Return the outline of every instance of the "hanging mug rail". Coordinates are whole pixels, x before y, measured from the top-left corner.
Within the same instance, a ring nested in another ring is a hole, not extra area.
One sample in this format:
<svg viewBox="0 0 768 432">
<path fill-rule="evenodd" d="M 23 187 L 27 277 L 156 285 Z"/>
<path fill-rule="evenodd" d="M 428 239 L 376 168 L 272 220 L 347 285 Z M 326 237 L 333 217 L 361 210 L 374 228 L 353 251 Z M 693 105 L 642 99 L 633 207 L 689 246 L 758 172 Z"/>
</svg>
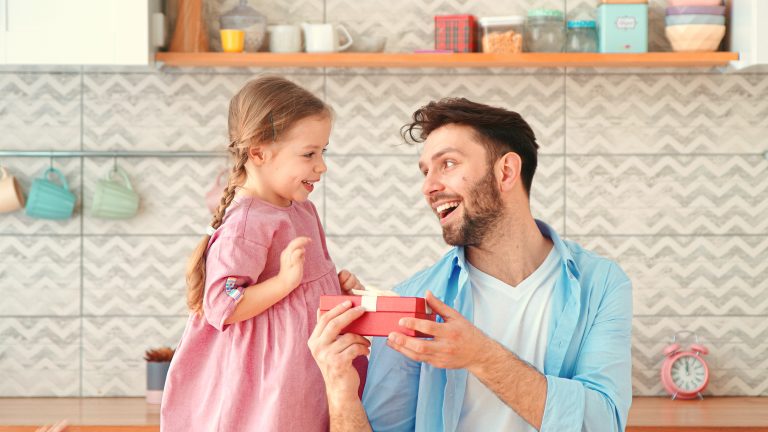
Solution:
<svg viewBox="0 0 768 432">
<path fill-rule="evenodd" d="M 228 153 L 222 152 L 188 151 L 28 151 L 6 150 L 0 150 L 0 157 L 48 157 L 52 158 L 73 157 L 117 157 L 121 158 L 128 157 L 226 157 Z"/>
</svg>

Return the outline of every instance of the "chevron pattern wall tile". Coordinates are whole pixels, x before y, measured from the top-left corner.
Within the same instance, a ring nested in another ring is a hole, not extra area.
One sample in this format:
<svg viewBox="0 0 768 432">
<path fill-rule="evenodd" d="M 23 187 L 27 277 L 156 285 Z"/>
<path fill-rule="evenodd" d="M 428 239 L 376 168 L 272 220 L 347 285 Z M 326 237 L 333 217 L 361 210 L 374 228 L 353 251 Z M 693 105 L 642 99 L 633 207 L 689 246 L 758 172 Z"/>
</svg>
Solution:
<svg viewBox="0 0 768 432">
<path fill-rule="evenodd" d="M 0 397 L 41 397 L 46 396 L 67 397 L 78 396 L 80 389 L 79 371 L 80 363 L 80 318 L 6 317 L 0 317 Z"/>
<path fill-rule="evenodd" d="M 663 358 L 662 350 L 671 342 L 672 337 L 676 332 L 684 330 L 695 332 L 698 336 L 701 343 L 710 349 L 710 353 L 706 358 L 710 371 L 710 383 L 705 394 L 726 395 L 768 396 L 768 358 L 764 355 L 768 348 L 768 321 L 765 316 L 757 317 L 732 316 L 724 317 L 693 317 L 655 316 L 635 318 L 633 322 L 633 387 L 636 395 L 661 395 L 665 393 L 658 377 Z M 694 340 L 684 338 L 683 347 Z"/>
<path fill-rule="evenodd" d="M 325 18 L 325 0 L 295 0 L 288 2 L 261 0 L 249 0 L 247 4 L 267 18 L 268 24 L 276 24 L 310 22 L 323 22 Z M 219 17 L 226 13 L 239 4 L 239 0 L 220 0 L 204 2 L 205 14 L 209 32 L 209 39 L 212 51 L 221 51 L 220 28 Z M 268 40 L 266 36 L 261 51 L 268 51 Z"/>
<path fill-rule="evenodd" d="M 760 156 L 610 156 L 604 157 L 568 156 L 567 161 L 567 232 L 571 235 L 610 235 L 623 234 L 682 235 L 705 234 L 768 234 L 768 221 L 765 217 L 768 211 L 768 161 Z"/>
<path fill-rule="evenodd" d="M 81 78 L 79 73 L 0 73 L 0 129 L 3 133 L 0 143 L 0 148 L 7 150 L 74 150 L 80 148 L 80 102 Z"/>
<path fill-rule="evenodd" d="M 0 241 L 0 298 L 0 316 L 52 315 L 59 316 L 74 316 L 80 314 L 80 273 L 81 241 L 79 236 L 1 236 Z M 35 301 L 41 298 L 46 301 Z"/>
<path fill-rule="evenodd" d="M 768 126 L 768 82 L 760 75 L 698 75 L 568 75 L 566 83 L 566 116 L 567 150 L 569 154 L 620 153 L 642 154 L 667 153 L 760 153 L 765 151 L 765 131 Z"/>
<path fill-rule="evenodd" d="M 88 150 L 184 150 L 225 151 L 228 140 L 227 131 L 227 116 L 229 100 L 247 81 L 256 77 L 249 74 L 206 75 L 202 74 L 175 75 L 155 73 L 151 74 L 87 74 L 84 81 L 84 144 Z M 322 75 L 297 75 L 287 77 L 322 97 Z"/>
<path fill-rule="evenodd" d="M 360 235 L 371 234 L 402 235 L 425 234 L 439 235 L 439 225 L 429 211 L 420 190 L 422 177 L 417 168 L 417 156 L 346 157 L 332 156 L 327 158 L 328 170 L 326 174 L 326 232 L 330 235 Z"/>
<path fill-rule="evenodd" d="M 89 234 L 167 234 L 204 235 L 206 226 L 211 222 L 211 215 L 205 204 L 205 194 L 215 187 L 216 177 L 221 171 L 229 168 L 227 158 L 125 158 L 116 160 L 117 165 L 126 172 L 134 190 L 140 197 L 139 211 L 133 218 L 121 220 L 100 219 L 92 216 L 92 207 L 96 186 L 99 180 L 106 178 L 114 168 L 115 160 L 108 158 L 90 158 L 85 161 L 85 202 L 84 231 Z M 116 175 L 115 181 L 123 182 L 122 177 Z M 222 181 L 226 185 L 226 175 Z"/>
<path fill-rule="evenodd" d="M 398 236 L 421 235 L 441 235 L 439 224 L 426 203 L 421 191 L 423 177 L 417 168 L 418 158 L 414 156 L 340 157 L 328 157 L 328 167 L 326 191 L 326 230 L 331 235 L 391 235 Z M 563 157 L 545 156 L 540 158 L 538 172 L 535 178 L 531 201 L 532 211 L 535 217 L 543 219 L 562 232 L 563 223 Z"/>
<path fill-rule="evenodd" d="M 441 236 L 415 236 L 329 236 L 327 240 L 330 254 L 338 270 L 347 269 L 356 275 L 364 285 L 382 289 L 390 289 L 419 271 L 432 265 L 449 250 L 449 246 L 445 244 Z"/>
<path fill-rule="evenodd" d="M 83 397 L 116 396 L 143 396 L 146 389 L 146 363 L 143 359 L 145 350 L 162 346 L 176 347 L 183 332 L 187 320 L 187 316 L 161 318 L 157 317 L 123 317 L 83 318 Z"/>
<path fill-rule="evenodd" d="M 768 254 L 768 236 L 708 236 L 704 237 L 682 236 L 606 236 L 602 237 L 576 237 L 572 239 L 592 250 L 617 261 L 633 281 L 634 305 L 634 316 L 755 316 L 768 315 L 768 263 L 765 259 Z"/>
<path fill-rule="evenodd" d="M 404 144 L 399 132 L 401 127 L 410 121 L 415 110 L 431 101 L 446 97 L 465 97 L 473 101 L 506 108 L 520 113 L 536 133 L 541 153 L 563 153 L 564 114 L 562 101 L 564 85 L 561 76 L 551 75 L 512 76 L 504 75 L 473 75 L 458 77 L 451 75 L 329 75 L 327 79 L 327 99 L 337 114 L 332 137 L 332 152 L 348 154 L 414 154 L 415 148 Z"/>
<path fill-rule="evenodd" d="M 84 314 L 97 316 L 126 315 L 152 315 L 156 316 L 183 315 L 187 313 L 185 302 L 186 297 L 185 274 L 186 259 L 192 252 L 202 238 L 202 234 L 198 236 L 175 237 L 171 236 L 148 236 L 112 237 L 90 236 L 84 238 L 83 249 L 83 302 Z"/>
<path fill-rule="evenodd" d="M 9 174 L 16 177 L 23 191 L 24 195 L 28 197 L 33 181 L 44 173 L 51 165 L 63 174 L 70 190 L 77 198 L 73 216 L 65 220 L 58 220 L 38 219 L 27 216 L 24 210 L 20 210 L 10 213 L 0 213 L 0 234 L 12 234 L 23 235 L 27 234 L 44 235 L 76 235 L 80 233 L 80 204 L 82 200 L 81 181 L 81 164 L 79 159 L 73 158 L 60 158 L 51 160 L 47 158 L 11 157 L 0 160 L 0 164 L 8 170 Z M 52 181 L 59 182 L 52 177 Z"/>
</svg>

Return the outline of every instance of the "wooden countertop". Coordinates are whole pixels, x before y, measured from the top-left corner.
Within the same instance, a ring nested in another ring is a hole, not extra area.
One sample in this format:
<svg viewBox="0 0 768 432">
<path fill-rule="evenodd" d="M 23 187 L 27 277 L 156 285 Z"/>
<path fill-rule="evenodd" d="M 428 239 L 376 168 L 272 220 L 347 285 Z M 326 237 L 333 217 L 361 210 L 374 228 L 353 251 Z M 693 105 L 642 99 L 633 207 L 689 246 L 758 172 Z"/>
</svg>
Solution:
<svg viewBox="0 0 768 432">
<path fill-rule="evenodd" d="M 130 431 L 159 432 L 159 406 L 146 404 L 143 398 L 0 398 L 0 432 L 34 432 L 39 425 L 52 424 L 62 419 L 68 419 L 73 426 L 68 427 L 66 432 L 125 432 Z M 712 397 L 701 400 L 684 401 L 653 397 L 635 397 L 630 411 L 627 432 L 652 432 L 691 431 L 714 432 L 728 431 L 749 432 L 768 431 L 768 397 Z"/>
</svg>

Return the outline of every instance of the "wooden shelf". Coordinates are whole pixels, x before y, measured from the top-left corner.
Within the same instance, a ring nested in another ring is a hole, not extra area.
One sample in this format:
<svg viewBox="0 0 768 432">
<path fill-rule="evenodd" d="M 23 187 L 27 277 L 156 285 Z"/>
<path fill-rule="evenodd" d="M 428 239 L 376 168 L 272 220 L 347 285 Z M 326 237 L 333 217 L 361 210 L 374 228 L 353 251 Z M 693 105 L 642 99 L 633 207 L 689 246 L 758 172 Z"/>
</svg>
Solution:
<svg viewBox="0 0 768 432">
<path fill-rule="evenodd" d="M 323 54 L 295 53 L 285 54 L 263 53 L 225 53 L 221 52 L 189 53 L 161 52 L 156 55 L 156 60 L 168 66 L 183 67 L 321 67 L 348 68 L 500 68 L 601 67 L 635 68 L 639 67 L 658 68 L 726 66 L 730 61 L 738 60 L 738 53 L 725 52 L 686 53 L 670 52 L 658 52 L 634 54 L 558 53 L 487 54 L 481 53 L 333 53 Z"/>
</svg>

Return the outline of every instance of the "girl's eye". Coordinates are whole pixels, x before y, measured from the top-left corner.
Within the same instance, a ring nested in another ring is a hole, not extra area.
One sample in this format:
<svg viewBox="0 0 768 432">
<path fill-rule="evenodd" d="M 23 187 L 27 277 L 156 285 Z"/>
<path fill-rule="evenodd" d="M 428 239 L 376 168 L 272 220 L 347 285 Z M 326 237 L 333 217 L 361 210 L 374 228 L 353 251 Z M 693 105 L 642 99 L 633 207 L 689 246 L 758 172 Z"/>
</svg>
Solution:
<svg viewBox="0 0 768 432">
<path fill-rule="evenodd" d="M 313 157 L 315 153 L 313 152 L 312 152 L 302 155 L 307 158 L 311 158 Z"/>
</svg>

